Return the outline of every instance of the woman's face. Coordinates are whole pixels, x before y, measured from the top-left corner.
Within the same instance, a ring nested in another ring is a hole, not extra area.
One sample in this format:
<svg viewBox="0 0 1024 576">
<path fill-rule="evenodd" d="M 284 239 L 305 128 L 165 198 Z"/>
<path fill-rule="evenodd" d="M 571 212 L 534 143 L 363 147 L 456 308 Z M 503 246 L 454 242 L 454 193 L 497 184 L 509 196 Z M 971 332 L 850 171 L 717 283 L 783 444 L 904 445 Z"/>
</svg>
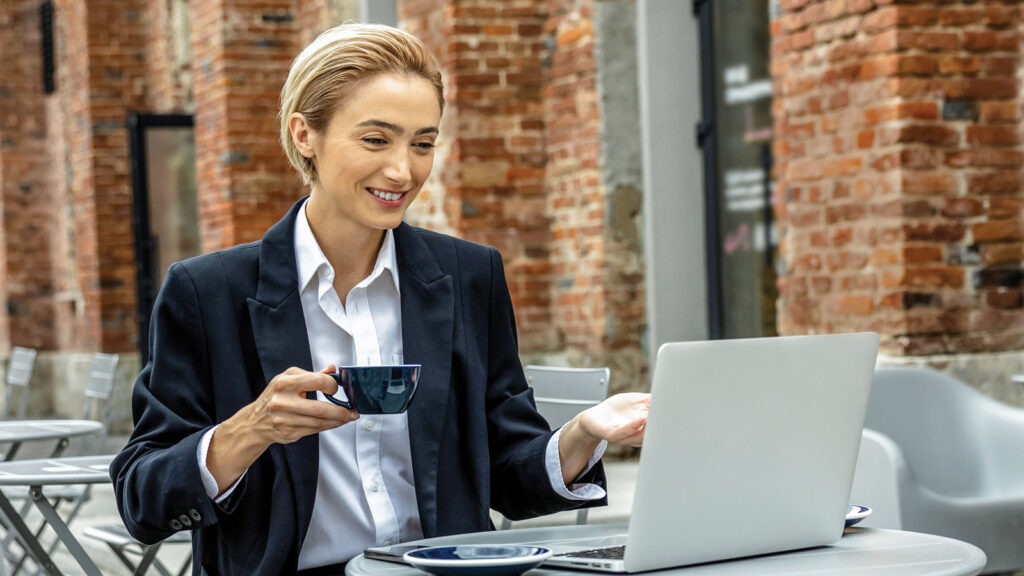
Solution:
<svg viewBox="0 0 1024 576">
<path fill-rule="evenodd" d="M 325 132 L 309 132 L 309 152 L 316 161 L 318 180 L 313 186 L 310 218 L 326 217 L 328 225 L 359 226 L 374 230 L 393 229 L 401 223 L 404 214 L 431 172 L 436 138 L 441 114 L 435 87 L 427 80 L 417 75 L 384 74 L 374 78 L 356 89 L 334 114 Z"/>
</svg>

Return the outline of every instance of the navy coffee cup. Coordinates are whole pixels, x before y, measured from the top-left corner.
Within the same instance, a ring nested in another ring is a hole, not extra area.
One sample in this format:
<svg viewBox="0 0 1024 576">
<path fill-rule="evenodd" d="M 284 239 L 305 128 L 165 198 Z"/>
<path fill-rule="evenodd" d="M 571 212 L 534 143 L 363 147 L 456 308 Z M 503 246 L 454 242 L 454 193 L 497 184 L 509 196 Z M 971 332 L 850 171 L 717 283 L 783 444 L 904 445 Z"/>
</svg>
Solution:
<svg viewBox="0 0 1024 576">
<path fill-rule="evenodd" d="M 330 374 L 337 382 L 340 390 L 344 391 L 349 401 L 344 401 L 333 396 L 325 395 L 328 400 L 338 405 L 351 409 L 355 408 L 360 414 L 395 414 L 404 412 L 408 408 L 417 387 L 421 365 L 345 366 Z"/>
</svg>

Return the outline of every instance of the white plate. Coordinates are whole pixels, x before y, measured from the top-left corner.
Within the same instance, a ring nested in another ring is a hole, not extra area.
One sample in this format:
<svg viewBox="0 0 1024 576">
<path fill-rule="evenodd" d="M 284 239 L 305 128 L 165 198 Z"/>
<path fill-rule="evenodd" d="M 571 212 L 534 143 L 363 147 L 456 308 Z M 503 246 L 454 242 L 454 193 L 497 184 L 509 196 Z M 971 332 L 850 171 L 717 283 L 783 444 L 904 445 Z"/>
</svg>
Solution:
<svg viewBox="0 0 1024 576">
<path fill-rule="evenodd" d="M 551 551 L 543 547 L 518 545 L 497 545 L 486 545 L 438 546 L 411 551 L 402 556 L 405 562 L 427 572 L 443 576 L 508 576 L 519 575 L 539 565 L 552 555 Z"/>
<path fill-rule="evenodd" d="M 845 519 L 845 527 L 851 527 L 870 515 L 872 512 L 871 508 L 859 505 L 849 505 Z"/>
</svg>

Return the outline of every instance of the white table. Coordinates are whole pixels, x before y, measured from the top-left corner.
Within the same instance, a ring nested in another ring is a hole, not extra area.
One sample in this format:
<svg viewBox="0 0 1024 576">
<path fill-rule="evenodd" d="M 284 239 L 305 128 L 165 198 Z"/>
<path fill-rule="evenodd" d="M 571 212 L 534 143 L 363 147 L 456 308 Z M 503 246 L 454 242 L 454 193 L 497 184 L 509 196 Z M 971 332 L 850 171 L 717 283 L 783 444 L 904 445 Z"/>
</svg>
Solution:
<svg viewBox="0 0 1024 576">
<path fill-rule="evenodd" d="M 69 443 L 69 438 L 96 433 L 103 430 L 103 425 L 99 422 L 91 420 L 5 420 L 0 422 L 0 443 L 10 443 L 11 446 L 4 455 L 3 461 L 13 460 L 22 443 L 32 441 L 59 440 L 50 457 L 56 457 L 60 455 Z"/>
<path fill-rule="evenodd" d="M 843 537 L 834 545 L 796 551 L 645 573 L 663 575 L 702 576 L 748 576 L 753 575 L 788 576 L 819 574 L 825 575 L 918 576 L 958 576 L 979 574 L 986 564 L 985 554 L 973 545 L 947 538 L 910 532 L 853 527 L 846 530 Z M 572 538 L 621 535 L 627 531 L 624 524 L 564 526 L 479 533 L 423 540 L 416 544 L 443 545 L 493 543 L 500 544 L 531 544 L 545 546 L 559 553 L 558 541 Z M 348 563 L 345 574 L 349 576 L 423 576 L 423 572 L 409 566 L 366 559 L 361 554 Z M 542 576 L 599 574 L 574 570 L 546 569 L 542 567 L 529 572 L 528 576 Z"/>
<path fill-rule="evenodd" d="M 107 483 L 111 482 L 108 469 L 114 455 L 92 456 L 14 461 L 0 463 L 0 487 L 28 487 L 30 498 L 43 517 L 88 576 L 103 576 L 43 492 L 43 486 Z M 63 575 L 39 542 L 38 537 L 26 524 L 24 519 L 4 492 L 0 489 L 0 512 L 6 525 L 10 526 L 29 555 L 51 576 Z"/>
</svg>

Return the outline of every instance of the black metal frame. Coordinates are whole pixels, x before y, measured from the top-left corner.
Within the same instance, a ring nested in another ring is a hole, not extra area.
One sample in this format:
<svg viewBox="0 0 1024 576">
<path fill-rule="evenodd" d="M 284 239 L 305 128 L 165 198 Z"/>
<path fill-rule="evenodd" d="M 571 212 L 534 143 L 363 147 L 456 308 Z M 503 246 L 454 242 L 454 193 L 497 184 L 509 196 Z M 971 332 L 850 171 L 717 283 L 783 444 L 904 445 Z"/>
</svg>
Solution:
<svg viewBox="0 0 1024 576">
<path fill-rule="evenodd" d="M 710 339 L 719 339 L 723 337 L 722 278 L 722 258 L 720 244 L 719 204 L 717 187 L 718 155 L 715 127 L 716 112 L 713 29 L 713 2 L 709 0 L 693 0 L 693 11 L 699 22 L 699 35 L 701 79 L 701 120 L 697 128 L 698 144 L 703 152 L 703 166 L 705 209 L 705 234 L 708 314 L 708 334 Z"/>
<path fill-rule="evenodd" d="M 44 0 L 39 6 L 41 54 L 42 64 L 42 79 L 45 94 L 52 94 L 55 90 L 54 33 L 54 6 L 52 0 Z"/>
<path fill-rule="evenodd" d="M 185 127 L 192 127 L 194 123 L 193 116 L 184 114 L 152 114 L 131 112 L 128 117 L 132 187 L 132 217 L 134 236 L 136 271 L 138 346 L 143 366 L 148 360 L 148 340 L 150 316 L 158 288 L 153 282 L 153 252 L 155 245 L 151 232 L 149 217 L 149 206 L 146 157 L 146 130 L 150 128 Z"/>
</svg>

